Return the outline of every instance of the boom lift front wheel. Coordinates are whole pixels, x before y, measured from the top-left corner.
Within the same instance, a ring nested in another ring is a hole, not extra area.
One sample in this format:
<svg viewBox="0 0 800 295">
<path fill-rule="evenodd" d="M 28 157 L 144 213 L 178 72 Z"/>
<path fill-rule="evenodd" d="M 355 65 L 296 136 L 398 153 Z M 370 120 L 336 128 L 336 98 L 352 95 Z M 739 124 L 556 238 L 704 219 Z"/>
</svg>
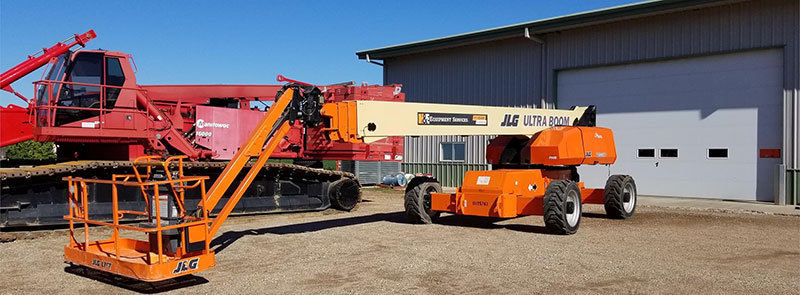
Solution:
<svg viewBox="0 0 800 295">
<path fill-rule="evenodd" d="M 441 212 L 431 210 L 431 193 L 442 191 L 441 185 L 435 179 L 426 177 L 414 177 L 407 186 L 404 198 L 404 201 L 406 214 L 410 222 L 428 224 L 435 222 L 438 218 Z"/>
<path fill-rule="evenodd" d="M 581 192 L 578 186 L 574 181 L 568 180 L 553 180 L 548 184 L 543 201 L 543 212 L 546 228 L 551 232 L 556 234 L 569 235 L 576 232 L 580 224 L 582 209 Z"/>
</svg>

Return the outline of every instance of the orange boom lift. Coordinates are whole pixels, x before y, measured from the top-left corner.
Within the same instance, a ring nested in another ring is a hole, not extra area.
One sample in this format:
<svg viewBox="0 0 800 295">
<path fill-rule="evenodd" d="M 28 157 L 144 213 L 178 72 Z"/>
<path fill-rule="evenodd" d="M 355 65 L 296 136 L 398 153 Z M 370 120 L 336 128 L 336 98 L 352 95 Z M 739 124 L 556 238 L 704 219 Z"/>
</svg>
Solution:
<svg viewBox="0 0 800 295">
<path fill-rule="evenodd" d="M 277 99 L 211 187 L 206 191 L 207 176 L 186 176 L 183 172 L 183 156 L 171 157 L 162 161 L 156 156 L 139 157 L 133 164 L 133 174 L 113 176 L 111 180 L 104 180 L 64 177 L 69 187 L 69 211 L 70 241 L 63 251 L 67 262 L 143 281 L 158 281 L 203 271 L 216 265 L 210 242 L 292 125 L 298 122 L 307 127 L 323 127 L 325 140 L 335 142 L 368 143 L 390 136 L 457 135 L 496 135 L 487 148 L 487 158 L 496 170 L 467 172 L 462 186 L 453 194 L 441 194 L 441 185 L 432 177 L 416 177 L 409 184 L 405 194 L 405 209 L 411 221 L 427 223 L 434 222 L 442 212 L 468 215 L 509 218 L 521 215 L 543 215 L 548 229 L 561 234 L 573 234 L 579 227 L 582 203 L 603 203 L 610 217 L 627 218 L 633 214 L 636 202 L 636 188 L 631 176 L 615 175 L 610 177 L 604 189 L 585 188 L 578 178 L 577 165 L 613 164 L 616 158 L 612 130 L 594 126 L 594 107 L 574 107 L 569 110 L 558 110 L 372 101 L 349 101 L 323 104 L 321 91 L 312 85 L 291 81 L 276 94 Z M 86 189 L 89 182 L 109 186 L 109 191 L 97 191 L 98 195 L 110 194 L 113 220 L 107 223 L 92 218 L 93 208 L 88 208 L 95 192 Z M 118 200 L 118 191 L 139 190 L 147 205 L 145 209 L 129 208 Z M 354 180 L 346 179 L 331 184 L 332 194 L 360 195 L 360 185 Z M 91 240 L 89 224 L 112 227 L 111 237 L 103 240 Z M 202 198 L 196 208 L 186 208 L 183 195 L 192 190 L 199 190 Z M 127 215 L 138 215 L 147 220 L 137 224 L 121 224 L 120 220 Z M 241 172 L 255 156 L 255 161 L 234 189 L 230 189 Z M 222 210 L 212 218 L 211 211 L 224 197 L 228 198 Z M 137 232 L 147 234 L 147 242 L 127 237 Z M 82 232 L 76 232 L 76 227 L 82 227 Z"/>
<path fill-rule="evenodd" d="M 546 227 L 552 232 L 560 234 L 574 234 L 579 226 L 583 204 L 605 204 L 607 213 L 614 218 L 626 218 L 632 216 L 635 206 L 636 188 L 632 178 L 624 175 L 614 175 L 609 178 L 605 189 L 587 188 L 580 181 L 575 167 L 579 165 L 613 164 L 617 158 L 611 129 L 596 127 L 553 127 L 538 133 L 531 138 L 519 137 L 500 137 L 493 140 L 486 151 L 490 163 L 496 163 L 501 169 L 486 171 L 467 171 L 462 185 L 455 193 L 445 194 L 435 191 L 429 192 L 430 196 L 416 192 L 406 193 L 407 212 L 421 220 L 434 220 L 443 212 L 467 215 L 508 218 L 524 215 L 543 215 Z M 430 207 L 423 210 L 408 209 L 414 206 L 416 198 L 421 198 L 424 204 L 430 198 Z M 518 151 L 511 159 L 507 158 L 509 150 Z M 523 143 L 521 149 L 508 147 L 516 143 Z"/>
</svg>

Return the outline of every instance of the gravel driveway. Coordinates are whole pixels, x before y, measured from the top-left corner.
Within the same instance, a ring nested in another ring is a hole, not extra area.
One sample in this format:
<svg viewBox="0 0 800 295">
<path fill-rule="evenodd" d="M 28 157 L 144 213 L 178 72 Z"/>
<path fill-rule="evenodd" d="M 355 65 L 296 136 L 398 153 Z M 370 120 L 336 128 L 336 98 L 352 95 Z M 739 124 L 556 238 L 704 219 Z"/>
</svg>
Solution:
<svg viewBox="0 0 800 295">
<path fill-rule="evenodd" d="M 32 233 L 14 233 L 16 241 L 0 244 L 0 293 L 73 293 L 97 294 L 170 291 L 183 294 L 296 294 L 387 294 L 492 294 L 496 293 L 529 294 L 533 293 L 558 294 L 568 291 L 578 293 L 767 293 L 796 294 L 800 288 L 800 217 L 678 209 L 649 206 L 640 207 L 632 219 L 623 221 L 606 219 L 601 206 L 587 204 L 579 232 L 571 236 L 546 235 L 540 215 L 500 221 L 445 215 L 437 225 L 414 225 L 405 223 L 401 192 L 367 188 L 364 201 L 358 210 L 350 213 L 333 211 L 236 217 L 229 219 L 214 242 L 217 264 L 214 269 L 181 279 L 157 284 L 136 283 L 79 268 L 67 268 L 61 257 L 67 234 L 64 230 L 39 231 Z"/>
</svg>

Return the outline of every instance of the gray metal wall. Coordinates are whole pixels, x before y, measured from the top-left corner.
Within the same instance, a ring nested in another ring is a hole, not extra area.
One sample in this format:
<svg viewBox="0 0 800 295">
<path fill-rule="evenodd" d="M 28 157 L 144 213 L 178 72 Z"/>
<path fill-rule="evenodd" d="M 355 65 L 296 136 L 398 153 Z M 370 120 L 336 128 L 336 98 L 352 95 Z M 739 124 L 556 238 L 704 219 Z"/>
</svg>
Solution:
<svg viewBox="0 0 800 295">
<path fill-rule="evenodd" d="M 541 44 L 522 37 L 513 39 L 498 40 L 434 51 L 389 58 L 384 61 L 384 83 L 401 83 L 409 101 L 415 101 L 510 106 L 557 106 L 557 96 L 554 79 L 558 70 L 636 62 L 764 48 L 782 48 L 784 60 L 784 161 L 787 171 L 787 183 L 797 184 L 800 165 L 798 150 L 800 106 L 800 0 L 761 0 L 738 2 L 717 6 L 650 16 L 537 35 L 545 43 Z M 407 139 L 405 146 L 406 163 L 433 163 L 438 161 L 439 143 L 443 141 L 443 137 Z M 485 138 L 467 140 L 468 163 L 484 163 Z M 798 186 L 789 186 L 790 194 L 797 194 Z"/>
<path fill-rule="evenodd" d="M 444 50 L 435 51 L 389 59 L 385 61 L 384 71 L 384 83 L 402 83 L 407 101 L 480 105 L 487 104 L 505 106 L 538 105 L 539 101 L 534 98 L 541 98 L 541 47 L 536 43 L 524 38 L 494 41 Z"/>
<path fill-rule="evenodd" d="M 541 94 L 541 49 L 538 44 L 526 39 L 500 40 L 474 45 L 387 60 L 384 67 L 384 83 L 402 83 L 406 101 L 479 105 L 520 106 L 539 106 Z M 490 137 L 486 136 L 434 136 L 432 137 L 406 137 L 404 151 L 406 163 L 437 163 L 440 158 L 440 142 L 466 142 L 466 163 L 485 164 L 485 147 Z"/>
<path fill-rule="evenodd" d="M 362 185 L 371 185 L 381 183 L 384 176 L 393 175 L 402 171 L 400 162 L 361 161 L 341 161 L 341 169 L 354 174 Z"/>
<path fill-rule="evenodd" d="M 488 170 L 490 165 L 478 164 L 467 164 L 445 163 L 403 163 L 402 168 L 404 172 L 414 174 L 421 173 L 425 174 L 430 173 L 438 178 L 442 186 L 449 187 L 455 187 L 460 186 L 467 171 L 482 170 Z"/>
<path fill-rule="evenodd" d="M 480 164 L 487 164 L 485 153 L 485 148 L 491 137 L 489 136 L 421 136 L 419 137 L 406 137 L 404 147 L 404 162 L 411 163 L 438 163 L 440 159 L 440 143 L 457 142 L 465 142 L 465 163 Z"/>
</svg>

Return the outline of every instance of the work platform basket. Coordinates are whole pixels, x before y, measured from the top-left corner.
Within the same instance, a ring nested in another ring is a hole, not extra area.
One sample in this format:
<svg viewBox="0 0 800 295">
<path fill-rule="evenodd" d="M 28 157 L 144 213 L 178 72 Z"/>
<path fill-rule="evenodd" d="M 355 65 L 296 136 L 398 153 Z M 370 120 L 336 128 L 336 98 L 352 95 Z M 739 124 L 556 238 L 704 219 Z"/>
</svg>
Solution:
<svg viewBox="0 0 800 295">
<path fill-rule="evenodd" d="M 204 208 L 206 176 L 183 176 L 183 156 L 168 158 L 164 161 L 159 161 L 157 155 L 137 158 L 133 163 L 133 174 L 113 175 L 111 180 L 104 180 L 67 177 L 62 179 L 68 182 L 69 200 L 69 213 L 63 218 L 69 222 L 70 243 L 64 249 L 64 257 L 67 262 L 143 281 L 159 281 L 198 272 L 215 266 L 214 252 L 209 249 L 210 238 L 208 234 L 210 220 L 205 210 L 196 211 L 191 214 L 184 205 L 184 196 L 187 190 L 199 189 L 201 196 L 199 208 Z M 86 189 L 88 183 L 110 186 L 112 222 L 93 220 L 89 215 L 100 213 L 108 208 L 91 208 L 92 192 Z M 141 210 L 122 210 L 118 198 L 118 191 L 125 188 L 139 189 L 146 206 Z M 102 228 L 90 227 L 90 225 L 112 228 L 109 239 L 94 240 L 89 237 L 92 232 L 103 232 Z M 120 220 L 133 215 L 138 218 L 134 221 L 121 224 Z M 138 240 L 134 238 L 137 232 L 146 234 L 148 240 Z M 76 233 L 76 222 L 78 228 L 83 227 L 83 234 Z M 175 172 L 169 169 L 177 166 Z"/>
</svg>

